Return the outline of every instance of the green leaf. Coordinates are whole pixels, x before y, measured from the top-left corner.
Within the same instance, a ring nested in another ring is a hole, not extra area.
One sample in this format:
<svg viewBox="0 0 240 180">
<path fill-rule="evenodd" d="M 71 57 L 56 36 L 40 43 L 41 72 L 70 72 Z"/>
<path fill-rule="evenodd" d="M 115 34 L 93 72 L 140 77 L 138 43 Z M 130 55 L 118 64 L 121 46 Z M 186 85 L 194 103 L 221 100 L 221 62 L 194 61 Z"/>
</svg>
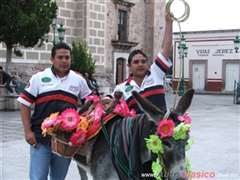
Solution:
<svg viewBox="0 0 240 180">
<path fill-rule="evenodd" d="M 187 145 L 185 147 L 185 151 L 188 151 L 191 147 L 192 144 L 194 144 L 194 142 L 192 138 L 189 138 L 187 142 Z"/>
<path fill-rule="evenodd" d="M 87 45 L 84 41 L 79 41 L 81 42 L 72 42 L 72 56 L 71 69 L 75 71 L 79 72 L 82 74 L 86 73 L 86 71 L 89 75 L 94 73 L 95 71 L 95 64 L 96 60 L 93 59 L 91 54 L 88 50 L 88 46 Z"/>
</svg>

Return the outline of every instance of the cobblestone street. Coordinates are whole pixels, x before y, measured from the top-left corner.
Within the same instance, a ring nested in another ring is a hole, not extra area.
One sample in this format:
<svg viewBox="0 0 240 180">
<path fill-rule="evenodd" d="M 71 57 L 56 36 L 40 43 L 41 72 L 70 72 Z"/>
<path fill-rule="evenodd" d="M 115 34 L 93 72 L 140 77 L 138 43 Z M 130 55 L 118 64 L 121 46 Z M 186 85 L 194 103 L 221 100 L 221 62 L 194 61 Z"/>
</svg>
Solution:
<svg viewBox="0 0 240 180">
<path fill-rule="evenodd" d="M 195 142 L 191 149 L 187 152 L 187 156 L 191 161 L 193 172 L 213 172 L 217 175 L 212 179 L 227 180 L 240 180 L 240 166 L 239 162 L 240 142 L 240 129 L 239 125 L 240 117 L 240 105 L 233 104 L 233 96 L 229 95 L 202 95 L 196 94 L 188 111 L 189 115 L 192 119 L 191 135 Z M 0 127 L 1 152 L 2 150 L 1 157 L 2 165 L 0 173 L 0 179 L 7 180 L 13 179 L 26 180 L 28 179 L 29 156 L 29 147 L 24 138 L 24 134 L 20 116 L 20 111 L 0 111 Z M 72 162 L 66 180 L 79 180 L 76 164 L 73 160 Z M 175 94 L 166 94 L 166 100 L 168 109 L 173 107 L 175 96 Z M 227 177 L 218 177 L 222 174 L 229 174 L 234 172 L 238 177 L 225 178 Z M 180 97 L 177 96 L 177 102 Z M 209 178 L 201 178 L 205 180 Z"/>
</svg>

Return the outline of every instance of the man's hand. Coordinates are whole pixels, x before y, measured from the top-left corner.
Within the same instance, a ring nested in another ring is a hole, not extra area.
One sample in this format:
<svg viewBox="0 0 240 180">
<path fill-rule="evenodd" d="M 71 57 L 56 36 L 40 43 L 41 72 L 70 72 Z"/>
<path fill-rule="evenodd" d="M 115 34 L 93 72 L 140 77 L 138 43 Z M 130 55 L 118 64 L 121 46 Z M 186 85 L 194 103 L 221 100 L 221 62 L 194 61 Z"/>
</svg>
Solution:
<svg viewBox="0 0 240 180">
<path fill-rule="evenodd" d="M 172 13 L 169 11 L 171 10 L 165 12 L 165 19 L 166 23 L 172 24 L 173 20 L 172 21 L 172 17 L 174 17 L 173 13 Z"/>
<path fill-rule="evenodd" d="M 38 142 L 37 144 L 35 133 L 31 131 L 27 131 L 29 132 L 25 132 L 25 139 L 29 145 L 34 146 L 32 147 L 38 148 Z"/>
<path fill-rule="evenodd" d="M 27 143 L 36 148 L 38 148 L 38 144 L 36 140 L 36 136 L 34 132 L 31 130 L 31 126 L 30 117 L 31 111 L 30 107 L 27 106 L 23 104 L 21 104 L 21 116 L 24 129 L 25 135 L 25 139 L 27 142 Z"/>
</svg>

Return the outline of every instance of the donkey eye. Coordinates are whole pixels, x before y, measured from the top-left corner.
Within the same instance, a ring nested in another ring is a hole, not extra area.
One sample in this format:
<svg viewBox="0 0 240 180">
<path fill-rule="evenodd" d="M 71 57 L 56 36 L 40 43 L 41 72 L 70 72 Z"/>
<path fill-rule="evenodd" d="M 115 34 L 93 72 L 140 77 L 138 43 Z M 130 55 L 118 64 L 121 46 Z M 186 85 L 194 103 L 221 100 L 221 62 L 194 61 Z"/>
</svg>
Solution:
<svg viewBox="0 0 240 180">
<path fill-rule="evenodd" d="M 167 141 L 162 141 L 163 145 L 168 147 L 171 148 L 171 143 Z"/>
</svg>

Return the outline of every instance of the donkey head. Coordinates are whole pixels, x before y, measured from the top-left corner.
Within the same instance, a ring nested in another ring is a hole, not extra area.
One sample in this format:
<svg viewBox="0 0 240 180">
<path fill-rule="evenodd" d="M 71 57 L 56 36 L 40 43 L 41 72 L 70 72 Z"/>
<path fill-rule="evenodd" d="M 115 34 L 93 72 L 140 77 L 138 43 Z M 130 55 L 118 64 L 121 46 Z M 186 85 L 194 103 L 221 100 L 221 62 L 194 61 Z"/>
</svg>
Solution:
<svg viewBox="0 0 240 180">
<path fill-rule="evenodd" d="M 158 157 L 155 153 L 152 157 L 149 152 L 147 156 L 147 151 L 146 145 L 145 138 L 149 138 L 150 135 L 156 133 L 151 131 L 155 124 L 155 128 L 163 118 L 170 121 L 171 119 L 174 123 L 175 127 L 179 125 L 182 121 L 179 121 L 179 117 L 183 116 L 184 114 L 190 106 L 194 93 L 194 89 L 190 89 L 182 96 L 178 103 L 176 108 L 170 111 L 166 117 L 164 112 L 163 112 L 153 105 L 147 100 L 141 97 L 141 95 L 134 90 L 132 93 L 137 102 L 139 106 L 148 118 L 148 123 L 147 121 L 144 130 L 142 133 L 141 146 L 142 153 L 141 157 L 143 162 L 150 159 L 154 160 Z M 159 136 L 161 139 L 164 152 L 161 155 L 162 162 L 162 166 L 166 171 L 161 173 L 162 177 L 166 177 L 171 180 L 183 180 L 187 179 L 186 176 L 185 147 L 189 138 L 189 134 L 187 133 L 186 137 L 181 139 L 177 139 L 170 136 L 162 138 Z"/>
</svg>

